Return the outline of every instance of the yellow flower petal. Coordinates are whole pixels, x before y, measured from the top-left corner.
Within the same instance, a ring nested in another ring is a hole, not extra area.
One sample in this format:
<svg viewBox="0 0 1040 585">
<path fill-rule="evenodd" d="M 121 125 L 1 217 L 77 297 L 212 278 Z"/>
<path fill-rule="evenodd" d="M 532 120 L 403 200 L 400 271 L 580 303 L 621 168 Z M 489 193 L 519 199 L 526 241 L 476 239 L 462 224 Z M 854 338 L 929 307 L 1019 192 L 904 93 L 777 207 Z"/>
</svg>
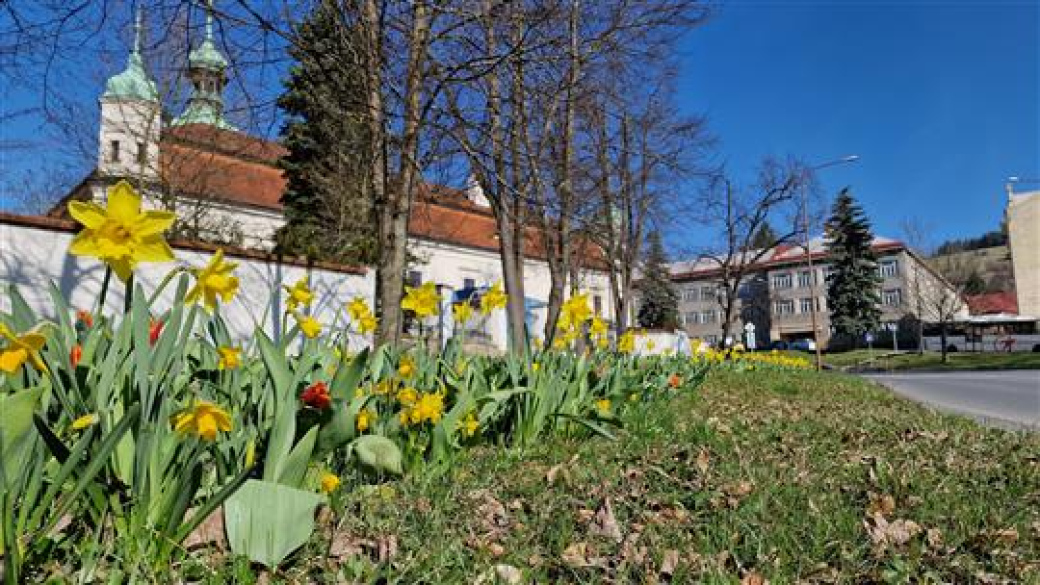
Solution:
<svg viewBox="0 0 1040 585">
<path fill-rule="evenodd" d="M 87 228 L 95 230 L 100 228 L 106 220 L 106 215 L 104 209 L 96 203 L 90 202 L 72 201 L 68 207 L 68 211 L 73 218 Z"/>
<path fill-rule="evenodd" d="M 101 248 L 98 240 L 88 231 L 82 231 L 75 236 L 70 244 L 69 251 L 70 254 L 80 256 L 101 256 Z"/>
<path fill-rule="evenodd" d="M 127 225 L 133 224 L 140 214 L 141 202 L 141 198 L 127 181 L 119 181 L 116 185 L 109 189 L 107 211 L 109 217 Z"/>
<path fill-rule="evenodd" d="M 176 219 L 176 215 L 172 212 L 166 211 L 153 211 L 142 213 L 135 221 L 133 229 L 134 233 L 143 236 L 158 235 L 167 230 L 172 226 Z"/>
<path fill-rule="evenodd" d="M 175 257 L 172 250 L 165 240 L 158 236 L 146 236 L 133 247 L 134 251 L 135 262 L 164 262 L 173 261 Z"/>
<path fill-rule="evenodd" d="M 23 348 L 17 347 L 0 350 L 0 369 L 9 374 L 15 373 L 25 362 L 28 358 L 28 351 Z"/>
</svg>

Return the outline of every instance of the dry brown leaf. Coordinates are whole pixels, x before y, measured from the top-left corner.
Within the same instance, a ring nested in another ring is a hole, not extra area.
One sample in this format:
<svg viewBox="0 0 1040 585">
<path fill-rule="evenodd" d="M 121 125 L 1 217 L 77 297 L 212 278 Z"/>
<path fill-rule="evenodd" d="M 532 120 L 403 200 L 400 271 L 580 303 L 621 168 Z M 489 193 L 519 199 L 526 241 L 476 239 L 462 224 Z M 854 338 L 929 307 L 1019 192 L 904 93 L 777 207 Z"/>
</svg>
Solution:
<svg viewBox="0 0 1040 585">
<path fill-rule="evenodd" d="M 889 494 L 881 495 L 872 492 L 869 494 L 870 502 L 867 509 L 868 516 L 873 516 L 879 514 L 884 517 L 888 517 L 892 515 L 895 509 L 895 499 Z"/>
<path fill-rule="evenodd" d="M 706 474 L 709 468 L 710 464 L 710 455 L 707 449 L 702 448 L 699 453 L 696 459 L 696 466 L 701 475 Z"/>
<path fill-rule="evenodd" d="M 377 541 L 377 558 L 380 563 L 385 563 L 395 557 L 398 551 L 398 543 L 395 535 L 387 535 L 389 536 L 379 538 Z"/>
<path fill-rule="evenodd" d="M 617 542 L 621 542 L 623 536 L 613 512 L 611 502 L 609 498 L 605 498 L 595 514 L 590 525 L 589 530 L 590 534 L 611 539 Z"/>
<path fill-rule="evenodd" d="M 198 526 L 188 535 L 183 544 L 186 550 L 190 550 L 211 544 L 216 546 L 219 551 L 226 551 L 226 544 L 223 507 L 218 507 Z"/>
<path fill-rule="evenodd" d="M 670 578 L 675 572 L 679 563 L 679 552 L 674 549 L 669 549 L 664 553 L 660 569 L 661 575 Z"/>
<path fill-rule="evenodd" d="M 931 528 L 926 531 L 926 541 L 929 547 L 933 549 L 940 549 L 943 545 L 942 535 L 940 530 L 937 528 Z"/>
<path fill-rule="evenodd" d="M 522 572 L 518 568 L 511 565 L 503 564 L 498 564 L 494 566 L 494 571 L 496 576 L 500 581 L 509 585 L 516 585 L 522 582 Z"/>
<path fill-rule="evenodd" d="M 768 585 L 768 580 L 756 571 L 752 571 L 745 574 L 742 578 L 740 582 L 741 585 Z"/>
<path fill-rule="evenodd" d="M 867 531 L 875 545 L 883 546 L 887 545 L 900 546 L 905 544 L 922 531 L 921 527 L 912 520 L 898 519 L 890 523 L 882 516 L 876 514 L 863 521 Z"/>
<path fill-rule="evenodd" d="M 592 566 L 588 557 L 588 547 L 586 543 L 582 542 L 577 542 L 566 547 L 561 556 L 562 561 L 569 566 L 577 568 Z"/>
<path fill-rule="evenodd" d="M 998 542 L 1007 545 L 1012 545 L 1018 540 L 1019 536 L 1017 529 L 1013 528 L 1004 529 L 993 531 L 992 536 Z"/>
<path fill-rule="evenodd" d="M 484 547 L 492 556 L 496 557 L 500 557 L 504 555 L 506 551 L 504 546 L 497 542 L 490 542 Z"/>
</svg>

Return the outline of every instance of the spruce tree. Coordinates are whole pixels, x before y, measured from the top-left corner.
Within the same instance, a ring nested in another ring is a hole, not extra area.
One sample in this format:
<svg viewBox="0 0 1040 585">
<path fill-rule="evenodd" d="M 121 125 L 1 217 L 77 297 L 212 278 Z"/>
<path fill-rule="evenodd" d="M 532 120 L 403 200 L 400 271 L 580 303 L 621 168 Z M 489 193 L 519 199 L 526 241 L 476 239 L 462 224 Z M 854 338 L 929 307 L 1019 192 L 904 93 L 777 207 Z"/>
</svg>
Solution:
<svg viewBox="0 0 1040 585">
<path fill-rule="evenodd" d="M 678 326 L 678 295 L 672 284 L 667 263 L 667 259 L 659 232 L 655 230 L 648 235 L 648 247 L 642 278 L 637 285 L 640 301 L 638 312 L 638 322 L 642 327 L 672 329 Z"/>
<path fill-rule="evenodd" d="M 855 344 L 867 333 L 878 329 L 880 325 L 880 292 L 881 278 L 878 272 L 877 259 L 871 247 L 873 236 L 869 221 L 846 187 L 839 194 L 832 209 L 832 213 L 825 225 L 826 242 L 831 270 L 827 277 L 827 300 L 830 311 L 830 319 L 836 335 L 850 340 Z"/>
<path fill-rule="evenodd" d="M 283 143 L 290 153 L 281 160 L 288 185 L 282 197 L 286 222 L 276 237 L 279 252 L 308 256 L 317 259 L 356 263 L 370 262 L 373 258 L 375 237 L 365 153 L 370 152 L 364 106 L 364 77 L 357 63 L 360 46 L 359 31 L 350 29 L 349 20 L 335 0 L 320 0 L 295 32 L 295 39 L 288 51 L 296 62 L 285 83 L 285 91 L 277 101 L 287 120 L 282 130 Z"/>
<path fill-rule="evenodd" d="M 771 248 L 775 246 L 778 238 L 775 232 L 767 221 L 764 221 L 760 227 L 755 231 L 750 244 L 752 249 L 758 249 Z"/>
</svg>

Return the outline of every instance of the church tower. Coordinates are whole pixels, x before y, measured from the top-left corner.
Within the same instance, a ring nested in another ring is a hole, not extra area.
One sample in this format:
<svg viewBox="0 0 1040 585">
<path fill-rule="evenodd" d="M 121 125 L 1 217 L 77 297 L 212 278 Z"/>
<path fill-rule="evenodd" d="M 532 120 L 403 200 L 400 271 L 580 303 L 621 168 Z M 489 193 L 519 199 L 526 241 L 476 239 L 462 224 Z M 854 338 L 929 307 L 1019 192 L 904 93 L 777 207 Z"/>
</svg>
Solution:
<svg viewBox="0 0 1040 585">
<path fill-rule="evenodd" d="M 188 76 L 191 81 L 193 88 L 184 113 L 172 122 L 173 126 L 192 124 L 205 124 L 223 129 L 236 130 L 223 116 L 224 107 L 222 94 L 227 82 L 226 73 L 228 62 L 218 49 L 213 38 L 213 18 L 212 9 L 208 7 L 206 15 L 205 37 L 202 43 L 189 53 Z"/>
<path fill-rule="evenodd" d="M 101 114 L 97 169 L 101 179 L 129 178 L 144 182 L 158 181 L 159 142 L 161 127 L 160 105 L 157 85 L 147 74 L 141 53 L 142 35 L 142 23 L 140 9 L 135 20 L 133 48 L 130 53 L 127 68 L 107 81 L 104 92 L 100 99 Z"/>
</svg>

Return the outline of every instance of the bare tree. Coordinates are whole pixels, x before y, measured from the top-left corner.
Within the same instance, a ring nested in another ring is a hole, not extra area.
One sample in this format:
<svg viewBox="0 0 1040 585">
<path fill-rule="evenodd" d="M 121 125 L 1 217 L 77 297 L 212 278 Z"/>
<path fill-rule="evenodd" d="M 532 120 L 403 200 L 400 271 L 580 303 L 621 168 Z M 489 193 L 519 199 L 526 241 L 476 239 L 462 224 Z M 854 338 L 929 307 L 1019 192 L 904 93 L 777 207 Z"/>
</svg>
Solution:
<svg viewBox="0 0 1040 585">
<path fill-rule="evenodd" d="M 937 257 L 932 254 L 932 231 L 924 222 L 914 218 L 907 218 L 902 223 L 901 229 L 915 261 L 911 262 L 908 286 L 910 297 L 910 306 L 918 321 L 918 350 L 923 353 L 924 343 L 924 324 L 929 323 L 939 328 L 941 360 L 945 363 L 948 359 L 948 337 L 950 326 L 965 314 L 965 288 L 971 276 L 978 268 L 978 262 L 972 258 L 951 256 Z"/>
<path fill-rule="evenodd" d="M 700 259 L 709 261 L 718 267 L 720 284 L 717 296 L 722 310 L 721 337 L 724 343 L 731 336 L 733 324 L 738 314 L 740 299 L 740 287 L 774 248 L 753 248 L 752 243 L 760 228 L 771 218 L 787 213 L 794 217 L 800 209 L 802 190 L 812 187 L 812 170 L 796 160 L 781 162 L 775 159 L 767 159 L 761 167 L 757 182 L 749 188 L 740 188 L 721 172 L 710 180 L 701 199 L 701 221 L 718 229 L 720 245 L 699 255 Z M 791 228 L 776 235 L 775 246 L 794 242 L 803 229 L 799 221 L 790 221 Z"/>
</svg>

